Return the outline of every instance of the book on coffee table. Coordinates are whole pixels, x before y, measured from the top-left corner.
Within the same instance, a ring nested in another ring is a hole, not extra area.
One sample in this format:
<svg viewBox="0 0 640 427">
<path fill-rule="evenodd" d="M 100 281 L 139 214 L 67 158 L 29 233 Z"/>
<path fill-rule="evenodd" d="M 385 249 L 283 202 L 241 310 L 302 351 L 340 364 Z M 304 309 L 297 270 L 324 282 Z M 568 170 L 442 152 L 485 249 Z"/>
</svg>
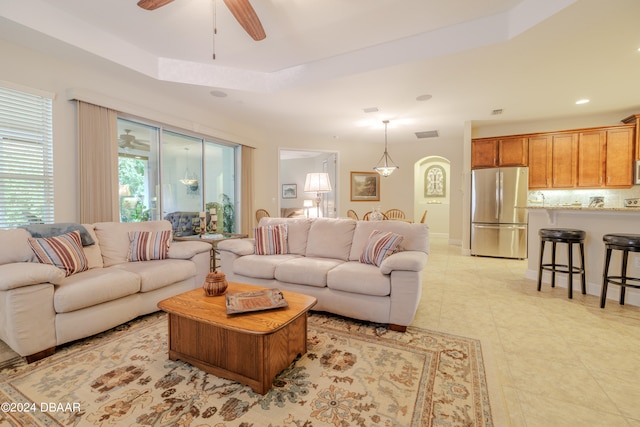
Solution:
<svg viewBox="0 0 640 427">
<path fill-rule="evenodd" d="M 263 290 L 235 293 L 226 293 L 226 306 L 227 314 L 235 314 L 287 307 L 288 304 L 280 290 L 276 289 L 265 289 Z"/>
</svg>

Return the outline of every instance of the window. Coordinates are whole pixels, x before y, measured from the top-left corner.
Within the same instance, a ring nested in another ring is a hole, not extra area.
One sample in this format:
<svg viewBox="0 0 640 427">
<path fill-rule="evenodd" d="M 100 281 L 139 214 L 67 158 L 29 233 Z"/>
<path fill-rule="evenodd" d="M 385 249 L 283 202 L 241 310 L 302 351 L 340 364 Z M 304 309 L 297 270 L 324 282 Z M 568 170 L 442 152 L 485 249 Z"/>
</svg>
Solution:
<svg viewBox="0 0 640 427">
<path fill-rule="evenodd" d="M 30 223 L 52 223 L 54 219 L 54 206 L 52 120 L 52 97 L 29 93 L 0 86 L 0 228 L 10 228 Z"/>
<path fill-rule="evenodd" d="M 122 222 L 130 222 L 163 219 L 171 212 L 199 212 L 216 208 L 218 232 L 235 232 L 237 221 L 235 205 L 236 183 L 236 160 L 238 146 L 216 141 L 209 137 L 175 129 L 169 129 L 161 124 L 143 123 L 137 119 L 118 118 L 120 218 Z"/>
</svg>

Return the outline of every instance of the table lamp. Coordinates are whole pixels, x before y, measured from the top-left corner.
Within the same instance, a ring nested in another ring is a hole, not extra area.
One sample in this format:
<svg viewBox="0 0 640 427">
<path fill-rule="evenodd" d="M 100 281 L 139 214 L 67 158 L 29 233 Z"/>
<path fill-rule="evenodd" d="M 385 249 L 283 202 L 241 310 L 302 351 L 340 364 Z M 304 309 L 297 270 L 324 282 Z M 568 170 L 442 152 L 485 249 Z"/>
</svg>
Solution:
<svg viewBox="0 0 640 427">
<path fill-rule="evenodd" d="M 316 192 L 316 199 L 315 199 L 317 211 L 317 216 L 320 217 L 320 211 L 319 206 L 321 201 L 322 193 L 327 193 L 332 191 L 332 189 L 328 173 L 308 173 L 306 177 L 304 188 L 305 192 Z"/>
</svg>

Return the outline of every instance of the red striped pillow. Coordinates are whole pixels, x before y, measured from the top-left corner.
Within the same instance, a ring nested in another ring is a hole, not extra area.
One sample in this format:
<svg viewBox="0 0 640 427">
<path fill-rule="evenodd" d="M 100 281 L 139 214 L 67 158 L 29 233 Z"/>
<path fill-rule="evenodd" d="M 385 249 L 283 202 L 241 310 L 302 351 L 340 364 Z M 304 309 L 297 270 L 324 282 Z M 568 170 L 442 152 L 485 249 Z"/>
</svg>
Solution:
<svg viewBox="0 0 640 427">
<path fill-rule="evenodd" d="M 168 258 L 169 248 L 172 236 L 172 230 L 164 230 L 162 231 L 143 231 L 129 232 L 129 238 L 131 242 L 127 260 L 131 262 L 154 260 L 159 260 Z"/>
<path fill-rule="evenodd" d="M 289 253 L 288 244 L 288 231 L 287 224 L 278 224 L 259 227 L 255 228 L 255 255 L 264 255 L 287 254 Z"/>
<path fill-rule="evenodd" d="M 360 257 L 360 262 L 379 266 L 385 258 L 398 251 L 400 245 L 404 238 L 403 236 L 395 233 L 376 230 L 374 230 L 369 237 L 368 243 Z"/>
<path fill-rule="evenodd" d="M 44 238 L 28 238 L 28 242 L 40 263 L 53 265 L 65 271 L 65 276 L 69 276 L 75 273 L 88 270 L 88 262 L 82 246 L 80 231 L 76 231 L 57 236 Z"/>
</svg>

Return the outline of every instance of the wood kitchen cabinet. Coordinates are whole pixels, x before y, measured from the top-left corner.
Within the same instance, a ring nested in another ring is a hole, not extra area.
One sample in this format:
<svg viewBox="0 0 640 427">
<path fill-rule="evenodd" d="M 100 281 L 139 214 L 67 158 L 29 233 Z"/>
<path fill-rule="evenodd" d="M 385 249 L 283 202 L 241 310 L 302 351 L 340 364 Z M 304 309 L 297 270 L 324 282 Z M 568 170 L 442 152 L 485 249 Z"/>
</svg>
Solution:
<svg viewBox="0 0 640 427">
<path fill-rule="evenodd" d="M 551 180 L 552 176 L 551 171 L 552 164 L 551 160 L 552 156 L 552 139 L 550 135 L 537 135 L 529 137 L 528 146 L 529 188 L 532 189 L 545 189 L 551 187 Z"/>
<path fill-rule="evenodd" d="M 565 133 L 561 134 L 555 134 L 551 135 L 552 139 L 552 163 L 551 172 L 552 176 L 551 185 L 552 188 L 571 188 L 576 187 L 577 181 L 578 151 L 578 141 L 579 137 L 577 133 Z"/>
<path fill-rule="evenodd" d="M 607 187 L 631 187 L 633 183 L 634 138 L 635 129 L 632 127 L 619 127 L 606 130 L 606 180 L 604 184 Z"/>
<path fill-rule="evenodd" d="M 579 137 L 578 162 L 578 173 L 577 186 L 581 188 L 596 188 L 604 186 L 606 154 L 606 131 L 602 130 L 592 130 L 584 132 L 580 132 Z"/>
<path fill-rule="evenodd" d="M 528 158 L 528 139 L 525 137 L 499 137 L 501 138 L 476 139 L 472 141 L 472 168 L 508 167 L 515 166 L 527 166 Z"/>
<path fill-rule="evenodd" d="M 498 139 L 480 139 L 472 141 L 471 165 L 472 169 L 497 167 L 498 163 L 498 156 L 497 152 L 498 146 Z"/>
</svg>

